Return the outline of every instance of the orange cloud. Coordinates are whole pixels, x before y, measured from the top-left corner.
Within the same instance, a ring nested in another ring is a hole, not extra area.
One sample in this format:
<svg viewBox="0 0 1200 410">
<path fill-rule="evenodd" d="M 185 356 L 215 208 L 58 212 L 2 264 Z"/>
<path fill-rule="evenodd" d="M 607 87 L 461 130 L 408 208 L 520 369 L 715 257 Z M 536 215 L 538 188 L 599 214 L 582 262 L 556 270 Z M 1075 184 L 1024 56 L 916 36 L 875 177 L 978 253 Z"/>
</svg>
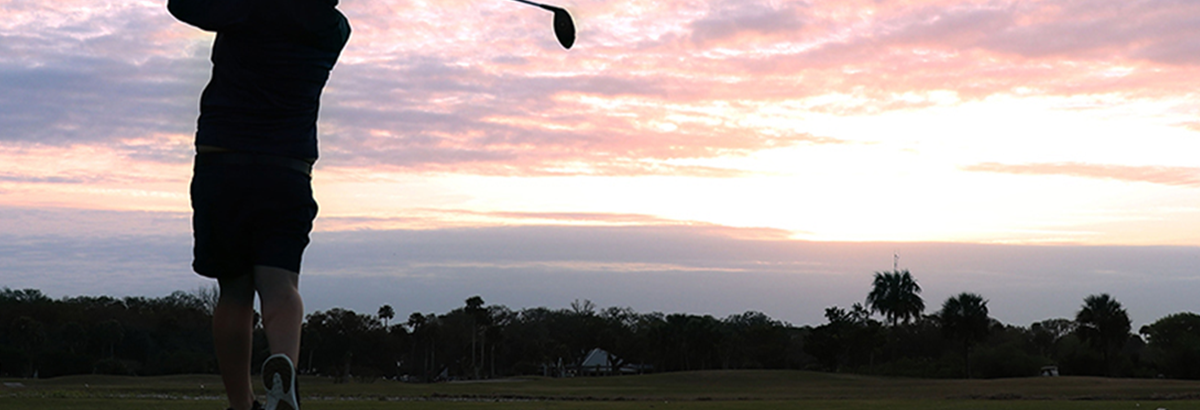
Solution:
<svg viewBox="0 0 1200 410">
<path fill-rule="evenodd" d="M 1130 182 L 1142 182 L 1166 185 L 1188 187 L 1200 187 L 1200 168 L 1192 167 L 1144 166 L 1130 166 L 1076 163 L 1064 163 L 1014 164 L 984 163 L 961 167 L 965 171 L 1002 173 L 1021 175 L 1060 175 L 1087 178 L 1106 179 Z"/>
<path fill-rule="evenodd" d="M 643 214 L 591 212 L 523 212 L 501 211 L 477 211 L 462 209 L 422 209 L 406 209 L 403 216 L 323 216 L 317 220 L 316 230 L 327 232 L 373 230 L 418 230 L 515 226 L 581 226 L 605 228 L 638 227 L 652 229 L 657 228 L 685 228 L 697 235 L 702 235 L 757 240 L 789 240 L 795 232 L 772 228 L 734 227 L 699 221 L 678 220 Z"/>
</svg>

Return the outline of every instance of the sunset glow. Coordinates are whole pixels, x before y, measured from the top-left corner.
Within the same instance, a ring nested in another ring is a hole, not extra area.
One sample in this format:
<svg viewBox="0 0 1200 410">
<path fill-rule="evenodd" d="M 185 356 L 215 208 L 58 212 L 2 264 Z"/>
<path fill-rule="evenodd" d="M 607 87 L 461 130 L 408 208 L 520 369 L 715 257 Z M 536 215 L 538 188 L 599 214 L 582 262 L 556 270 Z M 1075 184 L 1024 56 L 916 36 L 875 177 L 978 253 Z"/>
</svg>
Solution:
<svg viewBox="0 0 1200 410">
<path fill-rule="evenodd" d="M 454 1 L 346 1 L 340 6 L 354 24 L 354 35 L 326 90 L 320 125 L 322 155 L 315 177 L 323 230 L 525 225 L 710 225 L 770 229 L 805 240 L 1200 245 L 1200 163 L 1200 98 L 1196 91 L 1200 5 L 1191 2 L 989 1 L 852 1 L 564 2 L 579 26 L 579 43 L 569 51 L 558 48 L 550 32 L 550 16 L 506 2 Z M 0 0 L 0 74 L 4 76 L 0 134 L 0 206 L 188 212 L 187 188 L 197 97 L 206 82 L 211 35 L 175 21 L 158 1 L 90 0 L 32 3 Z"/>
</svg>

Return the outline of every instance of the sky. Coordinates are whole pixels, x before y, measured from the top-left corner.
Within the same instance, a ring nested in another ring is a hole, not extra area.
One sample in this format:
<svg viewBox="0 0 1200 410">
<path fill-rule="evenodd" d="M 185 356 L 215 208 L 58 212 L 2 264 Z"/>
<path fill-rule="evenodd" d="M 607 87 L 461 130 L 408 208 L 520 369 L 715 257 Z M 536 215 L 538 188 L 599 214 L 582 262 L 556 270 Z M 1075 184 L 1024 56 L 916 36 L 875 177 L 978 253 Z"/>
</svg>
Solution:
<svg viewBox="0 0 1200 410">
<path fill-rule="evenodd" d="M 797 324 L 820 324 L 824 307 L 862 302 L 874 272 L 891 269 L 895 253 L 923 286 L 930 311 L 958 291 L 982 293 L 997 319 L 1018 324 L 1073 315 L 1086 295 L 1107 291 L 1123 302 L 1138 326 L 1178 311 L 1192 311 L 1200 247 L 1200 113 L 1200 3 L 1192 1 L 974 1 L 554 0 L 572 13 L 579 37 L 570 51 L 557 46 L 551 26 L 552 14 L 510 1 L 345 1 L 339 6 L 355 30 L 324 92 L 319 124 L 321 156 L 312 179 L 321 210 L 302 274 L 308 310 L 345 306 L 370 313 L 386 302 L 401 312 L 445 312 L 472 295 L 512 307 L 564 307 L 574 299 L 590 299 L 600 306 L 727 315 L 754 309 Z M 160 295 L 210 284 L 191 273 L 188 187 L 199 95 L 207 81 L 213 35 L 172 19 L 161 0 L 0 0 L 0 286 L 41 289 L 53 296 L 89 294 Z"/>
</svg>

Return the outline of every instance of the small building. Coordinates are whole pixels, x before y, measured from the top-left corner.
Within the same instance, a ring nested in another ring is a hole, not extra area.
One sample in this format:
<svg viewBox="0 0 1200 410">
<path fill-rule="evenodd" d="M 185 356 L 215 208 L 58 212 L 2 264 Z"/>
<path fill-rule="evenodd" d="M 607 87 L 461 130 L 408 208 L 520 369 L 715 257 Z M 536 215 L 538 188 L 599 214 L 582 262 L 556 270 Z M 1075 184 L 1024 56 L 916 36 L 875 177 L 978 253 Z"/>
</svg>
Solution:
<svg viewBox="0 0 1200 410">
<path fill-rule="evenodd" d="M 579 367 L 579 374 L 585 376 L 617 375 L 624 374 L 638 374 L 643 372 L 648 369 L 648 366 L 625 363 L 614 355 L 600 348 L 595 348 L 587 355 Z M 618 365 L 614 370 L 613 366 L 614 364 Z"/>
</svg>

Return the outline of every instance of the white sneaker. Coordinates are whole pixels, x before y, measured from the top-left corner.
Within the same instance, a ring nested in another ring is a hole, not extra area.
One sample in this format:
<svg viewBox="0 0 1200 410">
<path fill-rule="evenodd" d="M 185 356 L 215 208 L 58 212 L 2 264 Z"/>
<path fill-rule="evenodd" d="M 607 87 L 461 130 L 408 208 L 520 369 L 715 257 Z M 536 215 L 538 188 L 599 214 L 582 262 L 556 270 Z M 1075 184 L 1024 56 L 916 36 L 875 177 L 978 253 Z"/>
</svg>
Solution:
<svg viewBox="0 0 1200 410">
<path fill-rule="evenodd" d="M 265 410 L 299 410 L 298 397 L 296 393 L 296 377 L 295 368 L 290 358 L 283 354 L 276 354 L 269 357 L 264 363 L 262 372 L 263 382 L 267 392 L 267 399 Z"/>
</svg>

